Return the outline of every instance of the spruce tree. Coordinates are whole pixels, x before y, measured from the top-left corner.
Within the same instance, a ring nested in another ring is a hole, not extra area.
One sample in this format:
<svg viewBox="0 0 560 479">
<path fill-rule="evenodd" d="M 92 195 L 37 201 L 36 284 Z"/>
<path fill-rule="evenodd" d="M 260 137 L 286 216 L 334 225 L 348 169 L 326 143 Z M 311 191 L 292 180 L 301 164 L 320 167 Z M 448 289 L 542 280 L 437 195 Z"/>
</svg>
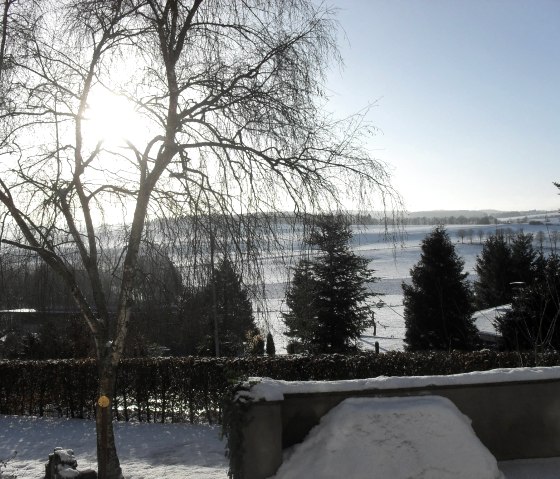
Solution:
<svg viewBox="0 0 560 479">
<path fill-rule="evenodd" d="M 356 343 L 361 334 L 371 321 L 371 313 L 366 301 L 371 295 L 367 284 L 374 281 L 373 272 L 368 269 L 368 260 L 355 254 L 348 245 L 353 235 L 349 224 L 343 216 L 330 214 L 317 217 L 311 232 L 306 241 L 307 245 L 315 249 L 314 254 L 308 259 L 302 259 L 295 268 L 292 283 L 286 294 L 286 302 L 289 309 L 283 316 L 287 329 L 286 335 L 301 342 L 305 350 L 316 353 L 345 353 L 356 349 Z"/>
<path fill-rule="evenodd" d="M 503 235 L 499 234 L 488 237 L 483 246 L 481 253 L 477 258 L 475 269 L 479 278 L 474 282 L 476 305 L 478 309 L 484 309 L 496 306 L 507 304 L 511 301 L 511 268 L 512 262 L 511 255 L 511 251 Z"/>
<path fill-rule="evenodd" d="M 541 254 L 533 262 L 534 275 L 531 281 L 521 284 L 514 295 L 511 310 L 496 320 L 497 329 L 502 336 L 504 349 L 513 350 L 532 350 L 540 352 L 546 350 L 558 350 L 560 346 L 560 288 L 560 257 L 554 253 L 547 257 Z"/>
<path fill-rule="evenodd" d="M 276 349 L 272 333 L 268 332 L 266 339 L 266 354 L 270 356 L 274 356 L 276 353 Z"/>
<path fill-rule="evenodd" d="M 520 233 L 515 236 L 511 245 L 511 258 L 512 262 L 511 267 L 511 283 L 530 283 L 534 277 L 534 269 L 537 253 L 533 246 L 533 235 L 529 234 Z"/>
<path fill-rule="evenodd" d="M 477 344 L 477 331 L 472 319 L 473 308 L 472 303 L 472 294 L 467 279 L 467 273 L 463 272 L 464 262 L 457 254 L 444 228 L 440 226 L 424 239 L 421 246 L 421 259 L 411 270 L 412 285 L 403 284 L 406 334 L 405 332 L 405 342 L 407 350 L 473 350 Z"/>
<path fill-rule="evenodd" d="M 252 304 L 247 291 L 243 286 L 242 279 L 228 259 L 223 259 L 215 269 L 207 284 L 187 296 L 184 306 L 184 310 L 186 318 L 185 327 L 185 354 L 213 355 L 215 350 L 215 329 L 217 325 L 220 354 L 226 356 L 234 356 L 246 353 L 244 344 L 247 340 L 247 333 L 257 330 L 253 313 Z M 216 325 L 213 319 L 216 313 Z"/>
<path fill-rule="evenodd" d="M 319 328 L 318 321 L 318 285 L 314 276 L 312 263 L 305 259 L 301 259 L 294 269 L 290 286 L 286 293 L 286 304 L 289 310 L 282 314 L 287 330 L 286 335 L 293 340 L 301 342 L 302 345 L 310 345 L 316 343 L 316 332 Z"/>
<path fill-rule="evenodd" d="M 507 242 L 504 236 L 499 234 L 490 236 L 483 246 L 481 254 L 477 257 L 476 270 L 479 279 L 474 283 L 475 290 L 476 304 L 479 310 L 511 303 L 516 285 L 530 283 L 534 275 L 534 265 L 536 253 L 533 247 L 533 237 L 529 234 L 520 233 L 515 236 L 511 243 Z"/>
</svg>

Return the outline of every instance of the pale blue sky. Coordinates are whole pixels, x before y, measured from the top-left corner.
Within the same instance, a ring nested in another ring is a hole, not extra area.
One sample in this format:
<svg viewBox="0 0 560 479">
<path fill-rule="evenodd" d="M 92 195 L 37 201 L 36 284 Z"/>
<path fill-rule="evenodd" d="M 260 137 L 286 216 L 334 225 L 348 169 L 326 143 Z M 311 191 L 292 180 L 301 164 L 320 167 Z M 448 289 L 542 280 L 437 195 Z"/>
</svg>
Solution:
<svg viewBox="0 0 560 479">
<path fill-rule="evenodd" d="M 356 112 L 370 103 L 377 102 L 367 117 L 381 131 L 370 145 L 374 156 L 390 164 L 393 171 L 394 183 L 405 199 L 407 209 L 411 211 L 431 209 L 558 209 L 560 198 L 551 181 L 560 181 L 559 157 L 560 153 L 560 0 L 330 0 L 326 3 L 339 8 L 338 18 L 344 32 L 339 42 L 345 65 L 344 69 L 331 71 L 328 84 L 331 96 L 330 108 L 340 115 Z"/>
</svg>

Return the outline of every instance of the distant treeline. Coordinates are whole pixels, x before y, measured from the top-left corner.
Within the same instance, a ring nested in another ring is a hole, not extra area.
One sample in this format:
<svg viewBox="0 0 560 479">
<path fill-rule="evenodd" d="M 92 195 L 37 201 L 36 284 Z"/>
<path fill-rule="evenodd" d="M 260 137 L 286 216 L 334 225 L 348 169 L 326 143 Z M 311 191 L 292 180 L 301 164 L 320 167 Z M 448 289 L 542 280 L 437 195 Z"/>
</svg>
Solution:
<svg viewBox="0 0 560 479">
<path fill-rule="evenodd" d="M 353 224 L 372 225 L 393 225 L 397 224 L 404 225 L 437 225 L 441 224 L 448 225 L 488 225 L 501 223 L 499 219 L 491 215 L 486 215 L 474 217 L 460 216 L 436 216 L 402 217 L 398 218 L 390 217 L 382 218 L 369 214 L 364 215 L 354 215 Z M 527 222 L 527 218 L 524 218 L 524 221 L 519 221 L 520 223 Z"/>
<path fill-rule="evenodd" d="M 361 215 L 353 215 L 352 224 L 371 225 L 401 225 L 405 226 L 410 225 L 425 225 L 429 226 L 444 225 L 480 225 L 515 224 L 523 224 L 542 225 L 546 224 L 548 219 L 541 218 L 537 219 L 533 219 L 527 216 L 517 216 L 510 220 L 508 216 L 502 216 L 498 217 L 493 215 L 471 216 L 466 216 L 462 215 L 456 216 L 430 216 L 388 217 L 384 218 L 369 214 Z M 555 217 L 558 215 L 551 215 L 549 218 Z"/>
</svg>

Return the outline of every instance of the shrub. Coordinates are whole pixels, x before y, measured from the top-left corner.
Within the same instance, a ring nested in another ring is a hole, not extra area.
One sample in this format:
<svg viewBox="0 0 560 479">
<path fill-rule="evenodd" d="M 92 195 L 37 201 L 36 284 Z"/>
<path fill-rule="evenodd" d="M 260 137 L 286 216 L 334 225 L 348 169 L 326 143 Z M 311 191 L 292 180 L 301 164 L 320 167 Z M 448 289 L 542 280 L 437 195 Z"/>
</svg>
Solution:
<svg viewBox="0 0 560 479">
<path fill-rule="evenodd" d="M 533 353 L 497 352 L 484 350 L 470 353 L 429 351 L 419 352 L 393 352 L 378 354 L 367 352 L 351 355 L 333 354 L 311 355 L 249 356 L 234 358 L 188 357 L 126 359 L 122 361 L 118 372 L 116 396 L 113 405 L 116 420 L 133 420 L 151 422 L 221 422 L 224 395 L 231 385 L 255 376 L 287 380 L 333 380 L 358 379 L 382 376 L 443 375 L 509 367 L 560 365 L 560 354 L 556 352 L 537 354 Z M 0 414 L 54 416 L 91 419 L 95 413 L 94 405 L 97 397 L 96 367 L 95 360 L 81 360 L 33 361 L 0 361 Z"/>
</svg>

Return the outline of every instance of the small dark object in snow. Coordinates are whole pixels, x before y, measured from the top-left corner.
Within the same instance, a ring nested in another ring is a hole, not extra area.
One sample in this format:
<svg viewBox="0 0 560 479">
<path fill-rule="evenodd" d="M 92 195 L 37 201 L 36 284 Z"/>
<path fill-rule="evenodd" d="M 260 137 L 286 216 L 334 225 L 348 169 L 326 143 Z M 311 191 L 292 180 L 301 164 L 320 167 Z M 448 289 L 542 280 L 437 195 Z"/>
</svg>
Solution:
<svg viewBox="0 0 560 479">
<path fill-rule="evenodd" d="M 57 447 L 52 454 L 49 455 L 49 460 L 45 467 L 45 479 L 67 479 L 71 478 L 84 479 L 97 479 L 97 473 L 90 469 L 85 470 L 81 472 L 77 470 L 77 461 L 75 458 L 73 450 Z"/>
<path fill-rule="evenodd" d="M 87 469 L 79 472 L 79 474 L 77 477 L 80 479 L 97 479 L 97 472 L 91 469 Z"/>
</svg>

